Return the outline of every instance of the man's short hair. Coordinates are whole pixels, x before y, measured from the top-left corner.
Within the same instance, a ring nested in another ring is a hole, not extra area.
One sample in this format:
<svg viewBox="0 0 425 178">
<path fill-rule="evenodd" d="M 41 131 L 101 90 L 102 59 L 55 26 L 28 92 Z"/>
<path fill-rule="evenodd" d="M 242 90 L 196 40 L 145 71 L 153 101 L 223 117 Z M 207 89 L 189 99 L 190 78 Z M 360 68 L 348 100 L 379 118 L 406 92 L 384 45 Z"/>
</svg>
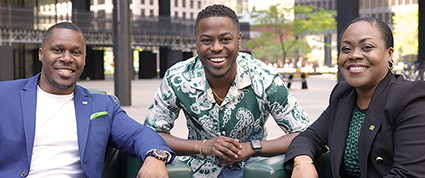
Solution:
<svg viewBox="0 0 425 178">
<path fill-rule="evenodd" d="M 60 22 L 50 27 L 45 33 L 43 37 L 43 39 L 42 43 L 44 44 L 44 43 L 51 35 L 53 30 L 57 28 L 62 29 L 68 29 L 73 30 L 80 33 L 83 37 L 84 39 L 83 31 L 76 25 L 70 22 Z"/>
<path fill-rule="evenodd" d="M 233 10 L 226 6 L 219 4 L 216 4 L 208 6 L 201 11 L 199 13 L 196 20 L 195 25 L 195 33 L 196 33 L 200 20 L 211 17 L 227 17 L 231 19 L 233 23 L 237 28 L 238 32 L 240 29 L 240 27 L 239 20 L 236 14 Z"/>
</svg>

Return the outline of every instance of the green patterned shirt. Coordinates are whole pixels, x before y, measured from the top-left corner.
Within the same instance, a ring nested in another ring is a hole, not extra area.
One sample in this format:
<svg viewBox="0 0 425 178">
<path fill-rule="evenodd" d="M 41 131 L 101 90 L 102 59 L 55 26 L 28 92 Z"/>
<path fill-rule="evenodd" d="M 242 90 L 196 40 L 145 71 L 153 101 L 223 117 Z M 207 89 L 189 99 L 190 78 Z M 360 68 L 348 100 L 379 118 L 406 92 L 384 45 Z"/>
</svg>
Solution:
<svg viewBox="0 0 425 178">
<path fill-rule="evenodd" d="M 159 132 L 170 133 L 181 109 L 186 116 L 188 131 L 188 139 L 195 140 L 211 139 L 221 135 L 238 139 L 242 142 L 248 142 L 252 140 L 264 140 L 267 136 L 267 132 L 264 126 L 270 114 L 285 133 L 291 133 L 305 130 L 310 124 L 309 117 L 289 92 L 282 81 L 275 72 L 268 70 L 264 63 L 248 54 L 239 52 L 237 59 L 237 75 L 221 105 L 217 104 L 205 75 L 203 65 L 197 56 L 178 63 L 168 69 L 156 94 L 154 103 L 150 106 L 144 124 Z M 177 158 L 192 167 L 195 177 L 217 177 L 223 167 L 218 162 L 215 156 L 208 156 L 204 160 L 199 154 L 191 156 L 181 156 Z M 235 163 L 235 167 L 242 167 L 246 160 Z"/>
<path fill-rule="evenodd" d="M 360 131 L 365 117 L 366 111 L 359 108 L 356 103 L 351 116 L 350 125 L 350 126 L 348 130 L 346 142 L 346 145 L 344 153 L 344 159 L 343 163 L 346 171 L 350 176 L 355 177 L 360 177 L 359 159 L 358 154 L 358 140 L 360 135 Z"/>
</svg>

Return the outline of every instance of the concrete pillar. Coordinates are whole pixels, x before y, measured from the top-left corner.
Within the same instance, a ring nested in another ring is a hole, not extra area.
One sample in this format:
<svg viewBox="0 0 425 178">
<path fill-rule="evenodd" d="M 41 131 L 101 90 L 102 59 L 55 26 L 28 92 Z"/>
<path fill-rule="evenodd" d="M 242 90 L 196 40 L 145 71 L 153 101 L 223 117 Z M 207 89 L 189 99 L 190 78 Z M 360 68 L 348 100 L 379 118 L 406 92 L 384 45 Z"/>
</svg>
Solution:
<svg viewBox="0 0 425 178">
<path fill-rule="evenodd" d="M 114 22 L 114 41 L 113 48 L 115 68 L 114 77 L 115 94 L 120 100 L 122 106 L 131 106 L 131 81 L 133 74 L 133 69 L 132 65 L 133 57 L 131 46 L 131 24 L 130 17 L 129 0 L 113 0 L 114 7 L 113 12 Z"/>
<path fill-rule="evenodd" d="M 8 46 L 2 46 L 4 47 L 0 47 L 0 81 L 10 80 L 14 80 L 14 65 L 13 48 Z"/>
<path fill-rule="evenodd" d="M 332 34 L 325 34 L 324 39 L 325 44 L 324 49 L 324 65 L 327 66 L 332 66 L 332 51 L 331 46 L 332 38 Z"/>
<path fill-rule="evenodd" d="M 419 0 L 418 3 L 419 10 L 418 15 L 418 44 L 418 59 L 417 59 L 420 64 L 422 64 L 420 67 L 423 69 L 423 63 L 425 60 L 425 1 L 421 0 Z"/>
<path fill-rule="evenodd" d="M 138 72 L 139 79 L 145 79 L 154 78 L 157 76 L 156 67 L 156 54 L 150 51 L 142 51 L 140 52 L 139 53 L 139 74 Z"/>
<path fill-rule="evenodd" d="M 338 0 L 337 3 L 337 33 L 339 38 L 342 32 L 342 31 L 347 24 L 354 19 L 358 17 L 359 17 L 359 0 Z M 338 82 L 341 81 L 345 80 L 342 75 L 339 69 L 338 72 Z M 339 55 L 340 43 L 338 39 L 337 47 L 338 51 L 338 57 Z"/>
</svg>

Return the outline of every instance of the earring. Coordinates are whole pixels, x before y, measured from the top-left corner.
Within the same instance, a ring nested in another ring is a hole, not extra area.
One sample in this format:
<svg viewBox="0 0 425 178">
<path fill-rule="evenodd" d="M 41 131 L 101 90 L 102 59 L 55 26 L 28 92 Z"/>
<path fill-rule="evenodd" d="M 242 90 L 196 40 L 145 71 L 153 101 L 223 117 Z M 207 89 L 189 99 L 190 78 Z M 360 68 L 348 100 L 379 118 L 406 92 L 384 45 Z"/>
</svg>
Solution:
<svg viewBox="0 0 425 178">
<path fill-rule="evenodd" d="M 388 69 L 391 70 L 393 69 L 395 65 L 393 61 L 391 61 L 390 63 L 389 61 Z"/>
</svg>

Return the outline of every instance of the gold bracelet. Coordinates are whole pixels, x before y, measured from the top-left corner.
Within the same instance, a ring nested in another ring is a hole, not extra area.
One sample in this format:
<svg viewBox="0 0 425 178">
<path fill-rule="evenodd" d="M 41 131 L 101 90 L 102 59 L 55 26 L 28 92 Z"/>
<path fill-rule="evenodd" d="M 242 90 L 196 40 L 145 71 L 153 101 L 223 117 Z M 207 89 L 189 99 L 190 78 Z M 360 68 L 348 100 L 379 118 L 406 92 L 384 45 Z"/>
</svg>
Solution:
<svg viewBox="0 0 425 178">
<path fill-rule="evenodd" d="M 204 144 L 207 140 L 208 139 L 204 139 L 200 147 L 200 154 L 204 160 L 206 158 L 202 153 L 202 148 Z"/>
<path fill-rule="evenodd" d="M 314 162 L 312 161 L 307 161 L 308 164 L 310 164 L 314 165 Z M 294 163 L 293 169 L 297 166 L 298 166 L 297 162 L 295 165 Z"/>
</svg>

